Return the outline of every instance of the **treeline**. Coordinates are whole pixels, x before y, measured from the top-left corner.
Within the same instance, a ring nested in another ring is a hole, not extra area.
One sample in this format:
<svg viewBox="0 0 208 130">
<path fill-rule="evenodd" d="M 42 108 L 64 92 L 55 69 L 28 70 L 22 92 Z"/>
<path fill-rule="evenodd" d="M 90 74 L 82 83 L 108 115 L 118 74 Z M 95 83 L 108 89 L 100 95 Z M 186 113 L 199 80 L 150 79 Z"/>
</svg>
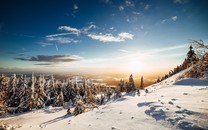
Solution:
<svg viewBox="0 0 208 130">
<path fill-rule="evenodd" d="M 202 78 L 204 74 L 203 73 L 203 72 L 208 71 L 208 54 L 207 49 L 208 51 L 208 45 L 205 45 L 203 41 L 201 40 L 197 40 L 199 41 L 192 41 L 187 54 L 187 57 L 182 64 L 176 67 L 167 74 L 165 74 L 161 79 L 159 76 L 155 83 L 160 82 L 175 74 L 192 66 L 192 68 L 184 74 L 184 76 L 180 78 Z M 192 44 L 195 48 L 197 53 L 194 51 L 192 46 Z"/>
<path fill-rule="evenodd" d="M 10 77 L 8 77 L 2 74 L 0 77 L 0 114 L 11 113 L 15 113 L 24 112 L 29 110 L 43 108 L 47 106 L 59 107 L 62 106 L 75 106 L 77 101 L 80 100 L 85 104 L 90 104 L 94 103 L 95 105 L 99 105 L 110 99 L 112 95 L 118 93 L 116 89 L 104 86 L 96 85 L 87 85 L 83 82 L 83 86 L 80 86 L 76 83 L 70 82 L 72 81 L 63 82 L 56 80 L 52 77 L 46 80 L 43 74 L 38 77 L 32 74 L 31 78 L 26 78 L 22 76 L 18 79 L 15 74 Z M 101 97 L 97 97 L 98 94 L 101 94 Z"/>
</svg>

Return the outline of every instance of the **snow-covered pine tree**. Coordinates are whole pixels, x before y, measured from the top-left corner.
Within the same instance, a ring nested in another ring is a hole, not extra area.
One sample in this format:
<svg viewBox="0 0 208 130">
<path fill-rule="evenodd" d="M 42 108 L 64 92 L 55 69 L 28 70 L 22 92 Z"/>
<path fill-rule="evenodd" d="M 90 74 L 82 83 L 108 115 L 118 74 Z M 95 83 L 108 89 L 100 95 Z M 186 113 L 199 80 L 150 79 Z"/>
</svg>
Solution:
<svg viewBox="0 0 208 130">
<path fill-rule="evenodd" d="M 51 77 L 47 82 L 45 88 L 45 92 L 47 96 L 47 99 L 45 105 L 48 106 L 54 103 L 55 93 L 55 83 L 53 75 L 51 75 Z"/>
<path fill-rule="evenodd" d="M 40 75 L 38 80 L 36 80 L 34 88 L 35 88 L 35 94 L 36 104 L 36 108 L 40 108 L 43 107 L 44 104 L 47 97 L 44 91 L 45 81 L 44 75 Z"/>
<path fill-rule="evenodd" d="M 8 87 L 7 92 L 7 97 L 6 102 L 7 100 L 7 105 L 8 107 L 17 106 L 17 103 L 15 98 L 17 89 L 17 85 L 18 81 L 17 82 L 16 74 L 12 74 L 14 75 L 10 78 Z"/>
<path fill-rule="evenodd" d="M 7 94 L 6 96 L 7 92 L 8 84 L 8 80 L 6 76 L 2 74 L 0 77 L 0 110 L 1 108 L 6 106 L 6 102 Z"/>
<path fill-rule="evenodd" d="M 30 110 L 30 104 L 31 94 L 31 90 L 27 85 L 25 78 L 24 79 L 22 74 L 21 77 L 19 81 L 17 86 L 17 90 L 16 97 L 15 97 L 17 101 L 18 105 L 16 111 L 17 112 L 23 112 L 29 110 Z"/>
<path fill-rule="evenodd" d="M 124 85 L 124 80 L 121 79 L 119 83 L 119 86 L 120 92 L 124 92 L 124 88 L 125 90 Z"/>
<path fill-rule="evenodd" d="M 60 107 L 58 106 L 63 106 L 64 102 L 64 98 L 63 93 L 62 85 L 56 82 L 55 85 L 55 93 L 53 106 Z"/>
<path fill-rule="evenodd" d="M 127 86 L 127 92 L 129 92 L 133 90 L 135 90 L 135 86 L 134 81 L 132 73 L 129 78 L 129 82 Z"/>
</svg>

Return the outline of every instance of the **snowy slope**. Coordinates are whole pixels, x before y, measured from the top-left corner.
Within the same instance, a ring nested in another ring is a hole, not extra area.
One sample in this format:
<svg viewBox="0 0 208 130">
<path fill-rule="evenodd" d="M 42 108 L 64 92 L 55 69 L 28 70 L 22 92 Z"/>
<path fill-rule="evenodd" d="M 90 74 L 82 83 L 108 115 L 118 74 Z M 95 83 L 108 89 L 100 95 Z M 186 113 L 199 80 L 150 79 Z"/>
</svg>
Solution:
<svg viewBox="0 0 208 130">
<path fill-rule="evenodd" d="M 137 130 L 142 129 L 149 130 L 153 130 L 184 129 L 188 130 L 197 129 L 208 129 L 208 83 L 204 80 L 200 80 L 194 79 L 194 83 L 192 78 L 189 82 L 183 81 L 187 84 L 180 85 L 180 81 L 175 80 L 185 72 L 181 72 L 162 82 L 148 87 L 149 94 L 142 91 L 140 96 L 133 92 L 123 96 L 120 99 L 114 100 L 107 104 L 99 107 L 99 109 L 95 109 L 75 117 L 74 116 L 66 115 L 66 109 L 56 108 L 47 111 L 41 110 L 35 111 L 24 114 L 18 116 L 6 118 L 2 118 L 1 121 L 8 122 L 12 124 L 20 127 L 19 130 L 58 130 L 56 129 L 65 130 L 70 130 L 68 129 L 77 130 Z M 196 82 L 200 82 L 200 86 L 195 85 Z"/>
</svg>

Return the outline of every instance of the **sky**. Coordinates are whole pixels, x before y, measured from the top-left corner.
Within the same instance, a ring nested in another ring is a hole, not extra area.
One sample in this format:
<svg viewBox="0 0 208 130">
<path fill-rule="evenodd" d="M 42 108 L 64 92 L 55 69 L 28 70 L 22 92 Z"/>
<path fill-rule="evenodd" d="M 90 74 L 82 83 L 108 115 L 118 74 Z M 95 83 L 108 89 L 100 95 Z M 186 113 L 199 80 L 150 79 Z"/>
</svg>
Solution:
<svg viewBox="0 0 208 130">
<path fill-rule="evenodd" d="M 39 72 L 56 72 L 95 73 L 99 74 L 106 73 L 157 73 L 169 70 L 176 66 L 181 64 L 185 58 L 188 50 L 190 40 L 199 40 L 208 41 L 208 1 L 206 0 L 0 0 L 0 72 Z"/>
</svg>

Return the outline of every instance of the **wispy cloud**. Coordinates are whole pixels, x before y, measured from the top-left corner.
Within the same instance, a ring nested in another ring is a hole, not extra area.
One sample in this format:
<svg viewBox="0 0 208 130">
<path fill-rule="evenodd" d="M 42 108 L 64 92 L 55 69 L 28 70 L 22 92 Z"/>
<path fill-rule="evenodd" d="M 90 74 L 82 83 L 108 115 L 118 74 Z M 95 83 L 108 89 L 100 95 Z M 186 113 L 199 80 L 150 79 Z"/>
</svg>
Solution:
<svg viewBox="0 0 208 130">
<path fill-rule="evenodd" d="M 170 18 L 174 21 L 176 21 L 178 17 L 176 16 L 174 16 Z"/>
<path fill-rule="evenodd" d="M 123 6 L 119 6 L 119 10 L 122 11 L 124 10 L 124 7 Z"/>
<path fill-rule="evenodd" d="M 119 49 L 119 51 L 125 53 L 129 53 L 129 51 L 123 49 Z"/>
<path fill-rule="evenodd" d="M 177 21 L 178 17 L 177 16 L 173 16 L 167 19 L 164 19 L 160 22 L 163 23 L 164 23 L 172 21 Z"/>
<path fill-rule="evenodd" d="M 79 35 L 81 32 L 79 29 L 70 27 L 71 26 L 60 26 L 59 25 L 58 30 L 62 30 L 71 32 L 72 34 Z"/>
<path fill-rule="evenodd" d="M 89 37 L 93 39 L 98 40 L 102 42 L 121 42 L 127 40 L 125 39 L 129 39 L 132 40 L 134 35 L 129 33 L 123 32 L 121 33 L 119 33 L 117 37 L 116 37 L 111 34 L 98 34 L 100 35 L 96 34 L 88 34 L 88 38 Z"/>
<path fill-rule="evenodd" d="M 129 7 L 134 7 L 135 5 L 133 1 L 126 0 L 125 3 L 126 6 Z"/>
<path fill-rule="evenodd" d="M 73 33 L 58 33 L 60 34 L 56 34 L 46 35 L 46 37 L 53 37 L 64 36 L 72 34 Z"/>
<path fill-rule="evenodd" d="M 141 15 L 142 13 L 134 11 L 132 13 L 135 15 Z"/>
<path fill-rule="evenodd" d="M 140 29 L 144 29 L 144 26 L 142 25 L 141 24 Z"/>
<path fill-rule="evenodd" d="M 24 57 L 17 57 L 13 59 L 24 61 L 28 61 L 39 62 L 52 62 L 56 63 L 61 62 L 70 62 L 77 61 L 81 60 L 81 57 L 76 55 L 50 55 L 52 56 L 48 55 L 36 55 L 38 56 L 33 56 L 28 58 Z"/>
<path fill-rule="evenodd" d="M 78 10 L 79 8 L 77 4 L 74 4 L 73 8 L 74 10 Z"/>
<path fill-rule="evenodd" d="M 189 0 L 175 0 L 173 1 L 176 5 L 177 3 L 180 4 L 184 4 L 189 2 Z"/>
<path fill-rule="evenodd" d="M 50 46 L 54 45 L 51 43 L 41 42 L 37 43 L 43 47 Z"/>
<path fill-rule="evenodd" d="M 35 65 L 48 66 L 53 65 L 53 63 L 36 63 L 38 64 L 33 64 Z"/>
<path fill-rule="evenodd" d="M 55 43 L 56 51 L 58 51 L 59 50 L 57 45 Z"/>
<path fill-rule="evenodd" d="M 80 40 L 76 40 L 72 38 L 64 37 L 47 37 L 46 40 L 54 42 L 57 42 L 63 44 L 72 43 L 76 43 L 80 42 Z"/>
<path fill-rule="evenodd" d="M 85 27 L 81 30 L 84 30 L 80 32 L 85 32 L 85 33 L 92 29 L 96 29 L 98 27 L 96 25 L 92 24 L 87 27 Z"/>
<path fill-rule="evenodd" d="M 145 4 L 144 10 L 148 10 L 150 7 L 150 5 L 148 3 L 146 6 Z"/>
</svg>

